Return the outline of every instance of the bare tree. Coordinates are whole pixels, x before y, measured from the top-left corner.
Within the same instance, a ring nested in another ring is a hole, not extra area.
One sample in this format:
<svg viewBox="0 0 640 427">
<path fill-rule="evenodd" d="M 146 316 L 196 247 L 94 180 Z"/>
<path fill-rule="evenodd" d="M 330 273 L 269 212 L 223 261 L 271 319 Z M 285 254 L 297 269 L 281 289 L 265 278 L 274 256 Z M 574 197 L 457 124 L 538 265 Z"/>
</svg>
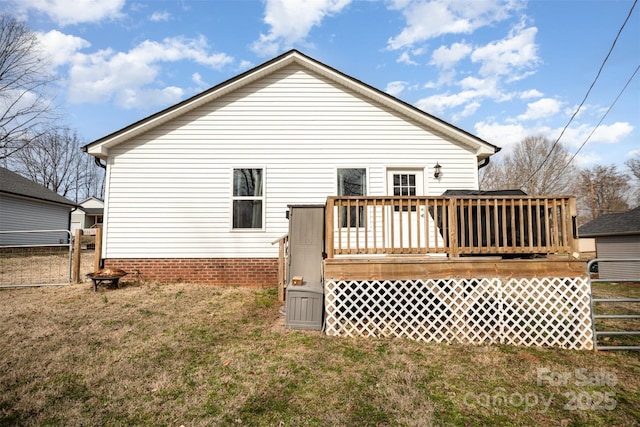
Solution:
<svg viewBox="0 0 640 427">
<path fill-rule="evenodd" d="M 102 197 L 103 183 L 103 170 L 97 167 L 90 156 L 81 151 L 82 144 L 76 133 L 66 128 L 51 130 L 47 133 L 39 136 L 26 147 L 14 154 L 10 161 L 11 167 L 17 172 L 61 195 L 77 202 L 91 196 Z"/>
<path fill-rule="evenodd" d="M 640 154 L 637 156 L 626 161 L 625 164 L 636 179 L 640 179 Z"/>
<path fill-rule="evenodd" d="M 640 153 L 634 157 L 626 161 L 625 164 L 628 168 L 632 176 L 634 183 L 634 187 L 635 189 L 631 201 L 633 206 L 640 205 Z"/>
<path fill-rule="evenodd" d="M 26 25 L 3 13 L 0 17 L 0 159 L 10 156 L 27 145 L 42 133 L 42 126 L 50 123 L 53 119 L 51 98 L 47 96 L 46 90 L 53 79 L 47 68 L 47 63 L 39 50 L 39 43 L 35 34 L 28 29 Z"/>
<path fill-rule="evenodd" d="M 100 199 L 104 199 L 104 186 L 105 170 L 96 164 L 96 158 L 86 153 L 82 152 L 79 159 L 77 186 L 77 201 L 81 201 L 90 197 L 95 197 Z"/>
<path fill-rule="evenodd" d="M 618 171 L 615 165 L 608 166 L 596 166 L 592 168 L 588 168 L 581 171 L 575 188 L 578 199 L 579 216 L 583 222 L 587 220 L 594 219 L 599 216 L 605 214 L 624 212 L 630 208 L 627 199 L 629 194 L 630 186 L 628 181 L 629 177 L 625 174 Z"/>
<path fill-rule="evenodd" d="M 521 189 L 529 195 L 535 196 L 542 195 L 561 195 L 569 193 L 577 173 L 576 168 L 569 164 L 570 155 L 562 145 L 558 143 L 552 150 L 553 142 L 542 136 L 529 136 L 515 146 L 511 154 L 506 154 L 502 160 L 493 162 L 481 170 L 480 181 L 481 189 L 487 190 L 510 189 Z"/>
</svg>

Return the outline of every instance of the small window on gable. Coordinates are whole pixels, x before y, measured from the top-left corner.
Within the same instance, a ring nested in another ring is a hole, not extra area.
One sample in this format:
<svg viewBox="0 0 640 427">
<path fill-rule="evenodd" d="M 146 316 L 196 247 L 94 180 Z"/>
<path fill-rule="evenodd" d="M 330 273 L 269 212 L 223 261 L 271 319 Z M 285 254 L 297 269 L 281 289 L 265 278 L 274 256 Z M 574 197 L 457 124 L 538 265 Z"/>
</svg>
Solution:
<svg viewBox="0 0 640 427">
<path fill-rule="evenodd" d="M 233 170 L 232 221 L 233 229 L 263 229 L 264 192 L 264 178 L 263 169 L 259 168 L 239 168 Z"/>
<path fill-rule="evenodd" d="M 362 168 L 347 168 L 343 169 L 338 169 L 337 173 L 338 187 L 338 196 L 365 196 L 367 191 L 366 186 L 366 169 Z M 364 227 L 365 221 L 364 207 L 360 206 L 358 209 L 354 206 L 347 210 L 347 207 L 342 207 L 341 215 L 341 227 Z"/>
</svg>

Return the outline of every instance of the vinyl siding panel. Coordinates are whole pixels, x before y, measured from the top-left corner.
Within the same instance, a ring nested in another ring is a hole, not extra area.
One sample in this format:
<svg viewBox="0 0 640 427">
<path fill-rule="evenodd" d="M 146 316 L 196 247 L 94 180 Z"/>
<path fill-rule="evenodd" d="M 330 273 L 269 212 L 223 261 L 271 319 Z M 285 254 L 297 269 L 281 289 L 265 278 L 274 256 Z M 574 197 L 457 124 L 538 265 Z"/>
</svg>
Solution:
<svg viewBox="0 0 640 427">
<path fill-rule="evenodd" d="M 105 258 L 159 257 L 275 257 L 279 248 L 270 243 L 287 232 L 288 223 L 285 217 L 287 205 L 324 203 L 327 196 L 336 194 L 336 168 L 367 168 L 369 195 L 386 195 L 386 168 L 425 168 L 425 192 L 429 195 L 440 195 L 448 188 L 477 189 L 477 166 L 475 153 L 393 112 L 302 68 L 291 66 L 160 126 L 135 139 L 110 149 L 107 177 Z M 234 168 L 265 168 L 265 231 L 232 230 L 230 221 L 232 170 Z M 432 178 L 432 167 L 437 161 L 443 166 L 443 177 L 439 182 Z"/>
<path fill-rule="evenodd" d="M 68 230 L 70 208 L 63 206 L 36 200 L 2 194 L 0 198 L 0 231 L 49 230 Z M 68 233 L 31 233 L 9 234 L 0 234 L 0 245 L 24 245 L 57 244 L 68 241 Z"/>
</svg>

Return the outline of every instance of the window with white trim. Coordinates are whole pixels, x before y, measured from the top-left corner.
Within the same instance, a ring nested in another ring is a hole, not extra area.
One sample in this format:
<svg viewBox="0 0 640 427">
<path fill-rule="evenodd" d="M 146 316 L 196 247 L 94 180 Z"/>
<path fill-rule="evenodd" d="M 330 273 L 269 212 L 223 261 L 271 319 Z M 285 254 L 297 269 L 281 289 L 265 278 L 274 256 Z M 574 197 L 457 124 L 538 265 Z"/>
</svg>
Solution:
<svg viewBox="0 0 640 427">
<path fill-rule="evenodd" d="M 232 229 L 263 229 L 264 194 L 264 176 L 263 169 L 259 168 L 238 168 L 233 170 L 232 218 Z"/>
<path fill-rule="evenodd" d="M 366 169 L 362 168 L 345 168 L 337 170 L 338 196 L 365 196 L 367 191 L 366 186 Z M 365 223 L 364 214 L 364 207 L 360 206 L 358 210 L 354 205 L 347 213 L 347 207 L 342 207 L 341 218 L 341 227 L 363 227 Z"/>
</svg>

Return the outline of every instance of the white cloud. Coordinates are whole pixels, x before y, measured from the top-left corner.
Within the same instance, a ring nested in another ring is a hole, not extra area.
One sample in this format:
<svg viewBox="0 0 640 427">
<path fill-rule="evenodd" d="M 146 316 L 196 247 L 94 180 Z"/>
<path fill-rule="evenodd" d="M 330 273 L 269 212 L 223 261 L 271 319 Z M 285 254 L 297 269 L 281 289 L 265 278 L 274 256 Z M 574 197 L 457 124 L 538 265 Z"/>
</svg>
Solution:
<svg viewBox="0 0 640 427">
<path fill-rule="evenodd" d="M 530 68 L 535 67 L 540 61 L 537 54 L 537 46 L 535 42 L 535 37 L 538 30 L 534 27 L 523 29 L 518 27 L 513 29 L 509 36 L 501 40 L 495 41 L 474 50 L 471 56 L 471 61 L 482 63 L 479 72 L 481 76 L 494 76 L 499 75 L 508 76 L 511 81 L 519 80 L 521 78 L 514 78 L 518 71 L 525 71 Z"/>
<path fill-rule="evenodd" d="M 389 83 L 388 83 L 386 87 L 385 92 L 391 95 L 396 97 L 402 93 L 406 87 L 407 83 L 408 82 L 400 81 L 394 81 Z"/>
<path fill-rule="evenodd" d="M 522 99 L 538 98 L 543 96 L 543 93 L 535 89 L 529 89 L 531 90 L 521 92 L 519 97 Z"/>
<path fill-rule="evenodd" d="M 636 156 L 640 156 L 640 148 L 636 149 L 634 149 L 630 151 L 626 154 L 627 157 L 632 158 Z"/>
<path fill-rule="evenodd" d="M 590 165 L 596 164 L 601 162 L 602 158 L 601 156 L 594 152 L 579 152 L 575 157 L 572 163 L 576 166 L 581 167 L 581 168 L 586 167 Z"/>
<path fill-rule="evenodd" d="M 36 33 L 40 41 L 40 45 L 44 52 L 47 56 L 54 67 L 65 64 L 71 61 L 76 52 L 84 48 L 90 47 L 91 45 L 88 41 L 76 36 L 65 34 L 55 30 L 53 30 L 46 33 Z"/>
<path fill-rule="evenodd" d="M 188 39 L 179 37 L 165 39 L 161 42 L 147 40 L 127 52 L 116 52 L 111 49 L 102 50 L 89 54 L 76 53 L 69 61 L 69 100 L 74 103 L 92 102 L 99 103 L 114 99 L 117 105 L 127 108 L 142 106 L 146 107 L 176 102 L 183 94 L 183 89 L 170 86 L 162 88 L 154 87 L 162 84 L 157 81 L 163 62 L 189 61 L 216 69 L 233 62 L 232 58 L 223 53 L 209 53 L 206 38 Z"/>
<path fill-rule="evenodd" d="M 302 2 L 298 0 L 266 0 L 266 4 L 264 22 L 270 26 L 269 34 L 260 34 L 260 38 L 253 43 L 252 49 L 256 54 L 264 56 L 274 56 L 282 49 L 290 48 L 297 43 L 303 42 L 312 28 L 319 25 L 324 18 L 338 13 L 352 1 L 350 0 L 315 0 L 307 2 Z"/>
<path fill-rule="evenodd" d="M 241 60 L 237 68 L 238 71 L 241 72 L 245 71 L 249 69 L 254 65 L 251 61 L 247 60 Z"/>
<path fill-rule="evenodd" d="M 456 83 L 462 90 L 456 93 L 449 93 L 432 95 L 417 101 L 416 105 L 420 108 L 432 114 L 443 114 L 449 109 L 454 109 L 464 106 L 464 110 L 453 115 L 454 120 L 474 114 L 481 106 L 483 100 L 490 99 L 496 102 L 502 102 L 512 99 L 512 94 L 506 93 L 499 88 L 499 81 L 494 78 L 487 78 L 481 79 L 469 76 L 461 80 Z"/>
<path fill-rule="evenodd" d="M 530 130 L 519 124 L 503 124 L 492 122 L 479 122 L 474 125 L 476 135 L 490 143 L 503 147 L 503 149 L 508 149 L 528 136 L 532 134 Z"/>
<path fill-rule="evenodd" d="M 454 43 L 449 47 L 441 46 L 432 53 L 432 59 L 431 64 L 435 65 L 442 68 L 450 68 L 471 53 L 472 49 L 471 45 L 464 43 Z"/>
<path fill-rule="evenodd" d="M 164 11 L 160 12 L 161 11 L 155 11 L 157 12 L 153 12 L 149 19 L 154 22 L 165 22 L 170 20 L 172 15 L 168 12 Z"/>
<path fill-rule="evenodd" d="M 478 110 L 481 105 L 481 103 L 477 101 L 472 101 L 468 103 L 467 103 L 464 108 L 462 112 L 453 115 L 453 121 L 457 121 L 465 117 L 467 117 L 474 114 Z"/>
<path fill-rule="evenodd" d="M 207 87 L 208 85 L 202 78 L 202 77 L 199 72 L 198 74 L 197 72 L 192 74 L 192 80 L 196 85 L 198 88 L 202 89 Z"/>
<path fill-rule="evenodd" d="M 125 0 L 22 0 L 13 2 L 17 14 L 23 14 L 30 10 L 34 10 L 48 15 L 53 21 L 62 26 L 90 22 L 96 22 L 107 19 L 120 19 L 123 15 L 122 10 L 125 4 Z"/>
<path fill-rule="evenodd" d="M 544 125 L 526 126 L 522 123 L 514 122 L 500 123 L 493 121 L 482 121 L 475 124 L 475 134 L 481 138 L 504 148 L 505 153 L 526 137 L 534 135 L 541 135 L 555 142 L 562 131 L 562 127 L 554 128 Z M 600 126 L 588 142 L 588 146 L 598 143 L 619 143 L 633 131 L 633 126 L 625 122 L 618 122 L 611 125 Z M 593 130 L 593 124 L 582 123 L 565 130 L 560 142 L 570 152 L 575 152 L 584 142 Z M 598 155 L 583 150 L 576 157 L 576 164 L 582 164 L 593 163 L 601 159 Z"/>
<path fill-rule="evenodd" d="M 560 111 L 562 104 L 563 103 L 555 99 L 549 98 L 543 98 L 539 100 L 528 104 L 527 105 L 527 109 L 525 113 L 518 116 L 517 115 L 517 119 L 522 120 L 533 120 L 552 116 L 556 114 Z"/>
<path fill-rule="evenodd" d="M 403 63 L 409 65 L 418 65 L 418 63 L 412 60 L 410 54 L 406 51 L 401 53 L 397 60 L 398 63 Z"/>
<path fill-rule="evenodd" d="M 600 125 L 596 130 L 590 140 L 597 143 L 617 143 L 631 134 L 634 128 L 629 122 L 617 122 L 610 125 Z"/>
<path fill-rule="evenodd" d="M 487 89 L 490 87 L 492 91 L 495 90 L 497 91 L 496 83 L 495 79 L 481 79 L 474 77 L 469 76 L 465 78 L 458 82 L 459 86 L 465 89 L 477 89 L 479 90 L 483 88 Z"/>
<path fill-rule="evenodd" d="M 463 0 L 437 1 L 418 0 L 414 1 L 395 1 L 388 7 L 391 9 L 402 10 L 407 26 L 396 36 L 388 39 L 388 48 L 394 50 L 405 48 L 445 34 L 470 34 L 477 29 L 486 25 L 506 19 L 515 11 L 522 7 L 522 2 L 517 0 L 495 0 L 475 1 L 471 2 Z"/>
<path fill-rule="evenodd" d="M 181 100 L 184 95 L 184 91 L 180 88 L 172 86 L 169 86 L 161 89 L 151 89 L 141 90 L 137 88 L 128 88 L 118 93 L 116 97 L 116 104 L 126 108 L 146 108 L 150 106 L 165 105 L 169 105 L 174 104 Z"/>
<path fill-rule="evenodd" d="M 416 104 L 417 107 L 431 114 L 440 115 L 444 113 L 446 109 L 454 108 L 474 101 L 481 96 L 479 92 L 475 90 L 465 90 L 454 94 L 439 94 L 430 96 L 419 100 Z"/>
</svg>

